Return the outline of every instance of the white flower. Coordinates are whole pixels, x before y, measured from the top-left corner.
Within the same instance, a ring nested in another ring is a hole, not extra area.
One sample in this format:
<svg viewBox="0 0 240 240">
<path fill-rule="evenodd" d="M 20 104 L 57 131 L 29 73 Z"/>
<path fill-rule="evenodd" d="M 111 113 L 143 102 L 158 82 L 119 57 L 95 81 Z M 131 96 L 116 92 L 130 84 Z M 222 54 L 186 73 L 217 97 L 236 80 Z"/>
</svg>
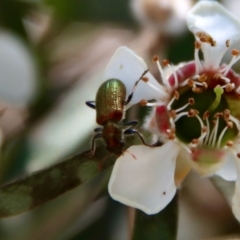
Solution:
<svg viewBox="0 0 240 240">
<path fill-rule="evenodd" d="M 167 61 L 163 62 L 165 66 L 172 70 L 172 74 L 168 77 L 164 74 L 157 57 L 153 58 L 159 68 L 162 84 L 158 83 L 151 74 L 147 73 L 142 82 L 138 85 L 133 97 L 132 104 L 140 102 L 152 107 L 153 111 L 146 121 L 145 126 L 153 132 L 164 144 L 160 147 L 151 148 L 143 145 L 131 147 L 118 158 L 114 166 L 109 185 L 109 194 L 115 199 L 127 205 L 140 209 L 148 214 L 154 214 L 162 210 L 172 199 L 175 194 L 177 187 L 192 168 L 203 176 L 215 173 L 227 180 L 236 182 L 236 189 L 233 199 L 233 211 L 236 217 L 240 222 L 240 164 L 239 159 L 240 145 L 240 106 L 239 102 L 240 90 L 240 76 L 233 72 L 231 67 L 240 57 L 239 51 L 232 49 L 233 58 L 227 66 L 220 63 L 224 54 L 235 42 L 240 40 L 240 22 L 215 1 L 201 1 L 191 10 L 187 17 L 188 26 L 196 38 L 194 56 L 195 60 L 184 65 L 175 71 Z M 119 78 L 126 84 L 129 94 L 135 82 L 147 68 L 146 64 L 128 48 L 120 47 L 112 58 L 106 70 L 105 78 Z M 203 52 L 204 62 L 199 59 L 199 49 Z M 155 102 L 147 102 L 154 98 Z"/>
</svg>

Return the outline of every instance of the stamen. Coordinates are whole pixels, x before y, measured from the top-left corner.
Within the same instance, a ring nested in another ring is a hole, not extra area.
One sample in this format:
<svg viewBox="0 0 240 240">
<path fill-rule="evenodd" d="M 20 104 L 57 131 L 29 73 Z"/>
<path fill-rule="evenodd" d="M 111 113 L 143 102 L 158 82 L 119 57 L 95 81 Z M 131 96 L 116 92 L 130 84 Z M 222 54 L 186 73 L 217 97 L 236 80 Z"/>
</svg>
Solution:
<svg viewBox="0 0 240 240">
<path fill-rule="evenodd" d="M 228 78 L 223 76 L 221 76 L 221 79 L 225 81 L 226 83 L 230 83 L 232 81 Z"/>
<path fill-rule="evenodd" d="M 175 109 L 176 114 L 177 113 L 183 110 L 189 106 L 190 105 L 189 101 L 188 103 L 181 107 L 177 109 Z"/>
<path fill-rule="evenodd" d="M 148 101 L 143 99 L 143 100 L 140 101 L 139 104 L 141 106 L 156 107 L 160 105 L 162 103 L 158 102 L 148 102 Z"/>
<path fill-rule="evenodd" d="M 226 92 L 230 92 L 233 91 L 234 87 L 235 89 L 235 84 L 233 83 L 227 83 L 227 84 L 222 86 L 223 90 L 225 87 L 226 91 Z"/>
<path fill-rule="evenodd" d="M 202 42 L 210 44 L 212 47 L 216 46 L 216 41 L 208 34 L 204 32 L 197 32 L 196 35 L 200 40 Z"/>
<path fill-rule="evenodd" d="M 174 122 L 177 122 L 180 118 L 184 116 L 189 115 L 189 113 L 190 112 L 187 111 L 177 114 L 175 120 L 174 118 Z"/>
<path fill-rule="evenodd" d="M 228 140 L 226 144 L 226 146 L 231 147 L 233 146 L 233 142 L 230 140 Z"/>
<path fill-rule="evenodd" d="M 206 74 L 201 74 L 198 78 L 199 81 L 201 82 L 205 82 L 207 79 L 208 78 Z"/>
<path fill-rule="evenodd" d="M 200 123 L 202 129 L 205 129 L 205 126 L 201 118 L 197 115 L 196 116 Z"/>
<path fill-rule="evenodd" d="M 148 101 L 144 99 L 142 99 L 139 103 L 140 106 L 146 106 L 148 103 Z"/>
<path fill-rule="evenodd" d="M 194 105 L 195 103 L 195 102 L 194 98 L 189 98 L 188 101 L 190 105 Z"/>
<path fill-rule="evenodd" d="M 229 120 L 230 120 L 235 123 L 236 127 L 237 127 L 238 131 L 240 131 L 240 127 L 239 120 L 231 115 L 230 116 Z"/>
<path fill-rule="evenodd" d="M 219 72 L 217 73 L 212 77 L 215 79 L 219 79 L 223 80 L 227 83 L 230 83 L 231 82 L 229 78 L 225 77 Z"/>
<path fill-rule="evenodd" d="M 232 58 L 230 62 L 227 66 L 220 70 L 222 72 L 223 76 L 226 76 L 229 71 L 234 64 L 240 59 L 239 52 L 240 54 L 239 50 L 235 49 L 233 49 L 231 53 L 233 57 Z"/>
<path fill-rule="evenodd" d="M 202 133 L 200 137 L 199 136 L 199 141 L 202 145 L 203 138 L 204 139 L 207 134 L 207 131 L 205 129 L 207 128 L 203 128 L 202 131 Z"/>
<path fill-rule="evenodd" d="M 189 79 L 187 79 L 178 85 L 181 87 L 188 85 L 188 83 Z"/>
<path fill-rule="evenodd" d="M 229 109 L 225 109 L 223 112 L 223 117 L 224 121 L 229 121 L 230 117 L 230 110 Z"/>
<path fill-rule="evenodd" d="M 177 113 L 183 110 L 190 105 L 194 105 L 195 102 L 193 98 L 189 98 L 188 101 L 188 103 L 187 103 L 183 106 L 179 108 L 174 110 L 176 113 Z"/>
<path fill-rule="evenodd" d="M 195 84 L 194 80 L 190 78 L 191 79 L 186 80 L 189 81 L 187 83 L 189 87 L 194 87 L 195 85 Z"/>
<path fill-rule="evenodd" d="M 155 62 L 157 65 L 158 69 L 160 73 L 160 75 L 162 79 L 163 85 L 164 83 L 167 87 L 168 88 L 172 89 L 171 88 L 170 83 L 169 83 L 167 78 L 166 77 L 162 68 L 160 64 L 158 56 L 154 55 L 153 60 L 152 58 L 153 62 Z"/>
<path fill-rule="evenodd" d="M 240 125 L 239 120 L 230 114 L 230 110 L 229 109 L 225 109 L 223 113 L 223 115 L 224 121 L 228 122 L 230 121 L 234 122 L 239 132 L 240 130 Z"/>
<path fill-rule="evenodd" d="M 201 48 L 201 44 L 197 41 L 195 41 L 195 44 L 194 57 L 196 69 L 196 73 L 198 74 L 202 69 L 202 65 L 200 60 L 199 57 L 199 49 Z"/>
<path fill-rule="evenodd" d="M 175 100 L 179 99 L 179 95 L 178 91 L 174 91 L 174 94 L 172 95 L 174 95 L 172 99 L 170 101 L 167 106 L 167 110 L 170 110 L 171 108 L 171 106 L 174 101 Z"/>
<path fill-rule="evenodd" d="M 176 137 L 175 133 L 175 129 L 169 129 L 167 130 L 168 134 L 168 139 L 170 140 L 174 140 Z"/>
<path fill-rule="evenodd" d="M 166 92 L 159 88 L 154 85 L 148 81 L 145 83 L 147 84 L 152 88 L 158 92 L 163 95 L 165 95 L 166 98 L 168 94 Z"/>
<path fill-rule="evenodd" d="M 163 60 L 164 67 L 165 66 L 169 67 L 169 68 L 171 71 L 174 77 L 174 88 L 176 89 L 178 86 L 178 80 L 176 72 L 171 65 L 170 66 L 169 60 Z"/>
<path fill-rule="evenodd" d="M 207 126 L 207 131 L 206 136 L 204 142 L 204 144 L 207 144 L 210 134 L 210 126 L 209 121 L 207 116 L 205 119 Z"/>
<path fill-rule="evenodd" d="M 226 131 L 229 127 L 227 125 L 222 131 L 219 137 L 217 144 L 217 148 L 220 148 L 220 145 L 223 137 Z"/>
<path fill-rule="evenodd" d="M 193 87 L 192 90 L 194 93 L 202 93 L 203 89 L 199 87 Z"/>
<path fill-rule="evenodd" d="M 190 109 L 188 112 L 188 117 L 194 117 L 198 115 L 199 113 L 200 112 L 195 109 Z"/>
<path fill-rule="evenodd" d="M 170 118 L 175 119 L 176 117 L 176 111 L 174 110 L 170 110 L 169 112 Z"/>
<path fill-rule="evenodd" d="M 213 133 L 213 138 L 211 135 L 210 138 L 211 139 L 209 143 L 209 145 L 212 139 L 211 147 L 212 146 L 213 148 L 216 142 L 217 133 L 218 129 L 219 121 L 219 117 L 217 117 L 215 125 L 213 130 L 211 134 L 212 135 Z"/>
</svg>

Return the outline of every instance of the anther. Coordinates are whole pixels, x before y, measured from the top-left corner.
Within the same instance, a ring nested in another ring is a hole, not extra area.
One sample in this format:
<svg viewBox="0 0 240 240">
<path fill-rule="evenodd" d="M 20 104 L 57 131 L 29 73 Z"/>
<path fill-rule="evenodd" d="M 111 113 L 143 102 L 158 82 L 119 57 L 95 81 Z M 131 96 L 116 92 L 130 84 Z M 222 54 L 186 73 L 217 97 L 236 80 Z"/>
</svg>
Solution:
<svg viewBox="0 0 240 240">
<path fill-rule="evenodd" d="M 174 96 L 177 101 L 179 99 L 179 95 L 180 96 L 178 91 L 174 91 Z"/>
<path fill-rule="evenodd" d="M 229 109 L 225 109 L 223 112 L 223 117 L 226 122 L 229 121 L 230 117 L 230 110 Z"/>
<path fill-rule="evenodd" d="M 190 109 L 188 112 L 188 117 L 194 117 L 200 113 L 198 111 L 194 109 Z"/>
<path fill-rule="evenodd" d="M 226 40 L 226 47 L 229 47 L 230 45 L 230 39 Z"/>
<path fill-rule="evenodd" d="M 189 98 L 188 101 L 190 105 L 194 105 L 195 103 L 195 102 L 194 98 Z"/>
<path fill-rule="evenodd" d="M 236 154 L 239 159 L 240 157 L 240 153 L 238 153 Z"/>
<path fill-rule="evenodd" d="M 209 118 L 210 113 L 208 112 L 210 111 L 205 111 L 203 115 L 203 120 L 207 120 L 205 119 Z"/>
<path fill-rule="evenodd" d="M 228 140 L 226 144 L 226 146 L 231 147 L 233 146 L 233 142 L 230 140 Z"/>
<path fill-rule="evenodd" d="M 208 129 L 205 125 L 203 128 L 202 126 L 202 131 L 203 133 L 207 132 Z"/>
<path fill-rule="evenodd" d="M 198 80 L 201 82 L 205 82 L 207 79 L 208 78 L 206 74 L 203 74 L 199 76 Z"/>
<path fill-rule="evenodd" d="M 204 32 L 198 32 L 197 31 L 196 36 L 199 37 L 200 41 L 203 42 L 209 43 L 211 46 L 216 46 L 216 41 L 214 41 L 212 37 L 208 34 Z"/>
<path fill-rule="evenodd" d="M 214 118 L 216 118 L 223 117 L 223 113 L 221 112 L 217 112 L 216 114 L 215 112 Z"/>
<path fill-rule="evenodd" d="M 164 66 L 168 66 L 170 62 L 168 61 L 170 60 L 165 59 L 162 61 Z"/>
<path fill-rule="evenodd" d="M 231 51 L 232 56 L 238 56 L 240 52 L 238 51 L 240 50 L 234 49 Z"/>
<path fill-rule="evenodd" d="M 233 57 L 232 58 L 229 64 L 222 69 L 221 70 L 222 74 L 224 75 L 222 76 L 226 76 L 229 71 L 234 64 L 238 61 L 240 57 L 240 53 L 239 50 L 235 49 L 233 49 L 231 53 Z"/>
<path fill-rule="evenodd" d="M 148 102 L 146 101 L 148 100 L 142 99 L 139 103 L 140 106 L 146 106 Z"/>
<path fill-rule="evenodd" d="M 222 75 L 221 73 L 217 73 L 212 77 L 215 79 L 219 79 L 223 76 Z"/>
<path fill-rule="evenodd" d="M 230 84 L 232 83 L 227 83 L 225 86 L 226 92 L 232 92 L 235 87 L 235 84 L 234 83 Z"/>
<path fill-rule="evenodd" d="M 193 87 L 192 90 L 194 93 L 202 93 L 203 89 L 199 87 Z"/>
<path fill-rule="evenodd" d="M 228 128 L 231 129 L 233 128 L 233 122 L 231 121 L 227 121 L 226 123 Z"/>
<path fill-rule="evenodd" d="M 200 49 L 201 47 L 201 43 L 200 43 L 197 41 L 196 40 L 194 44 L 195 48 L 196 49 Z"/>
<path fill-rule="evenodd" d="M 195 85 L 194 84 L 194 80 L 190 78 L 188 81 L 188 86 L 190 87 L 194 87 Z"/>
<path fill-rule="evenodd" d="M 159 61 L 159 57 L 156 55 L 154 55 L 152 59 L 153 62 L 155 62 Z"/>
<path fill-rule="evenodd" d="M 176 118 L 176 114 L 177 114 L 175 110 L 171 110 L 170 109 L 169 114 L 172 119 L 175 119 Z"/>
<path fill-rule="evenodd" d="M 205 82 L 203 82 L 202 85 L 206 90 L 208 88 L 208 84 Z"/>
<path fill-rule="evenodd" d="M 141 80 L 145 81 L 143 82 L 148 82 L 149 80 L 149 78 L 147 77 L 142 77 Z"/>
<path fill-rule="evenodd" d="M 176 136 L 175 135 L 175 129 L 168 129 L 167 133 L 168 131 L 168 139 L 170 140 L 174 140 Z"/>
<path fill-rule="evenodd" d="M 161 80 L 162 78 L 162 83 L 167 86 L 168 89 L 171 89 L 171 87 L 169 83 L 167 78 L 166 77 L 164 72 L 161 66 L 159 61 L 159 57 L 156 55 L 154 55 L 152 59 L 152 61 L 156 63 L 159 71 L 160 72 Z"/>
</svg>

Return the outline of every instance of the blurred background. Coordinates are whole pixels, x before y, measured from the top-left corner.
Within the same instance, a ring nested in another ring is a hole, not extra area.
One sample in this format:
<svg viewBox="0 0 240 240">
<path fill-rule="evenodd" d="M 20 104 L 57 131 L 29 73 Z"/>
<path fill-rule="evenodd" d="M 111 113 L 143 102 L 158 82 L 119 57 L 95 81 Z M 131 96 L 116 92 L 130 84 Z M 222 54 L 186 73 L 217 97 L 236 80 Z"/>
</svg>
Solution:
<svg viewBox="0 0 240 240">
<path fill-rule="evenodd" d="M 102 74 L 110 58 L 118 47 L 124 45 L 132 49 L 147 62 L 150 70 L 158 80 L 158 70 L 151 60 L 153 55 L 159 55 L 161 59 L 168 58 L 171 63 L 175 64 L 193 59 L 193 36 L 187 29 L 185 19 L 187 13 L 196 1 L 190 0 L 25 0 L 0 0 L 0 141 L 1 145 L 0 174 L 1 184 L 26 175 L 63 160 L 67 157 L 89 149 L 95 123 L 95 111 L 86 106 L 85 101 L 94 100 L 97 89 L 106 79 L 102 79 Z M 110 171 L 36 209 L 20 215 L 0 220 L 0 239 L 9 240 L 41 240 L 69 240 L 88 239 L 121 240 L 130 239 L 134 215 L 134 210 L 126 207 L 110 199 L 106 190 Z M 240 239 L 240 228 L 231 211 L 231 196 L 234 190 L 234 183 L 224 181 L 219 178 L 203 179 L 193 172 L 189 175 L 179 191 L 179 207 L 178 240 L 205 239 Z M 143 108 L 132 107 L 126 115 L 132 119 L 139 119 L 141 124 L 147 111 Z M 228 9 L 239 17 L 240 2 L 236 0 L 220 1 Z M 240 65 L 235 65 L 236 71 L 240 69 Z"/>
</svg>

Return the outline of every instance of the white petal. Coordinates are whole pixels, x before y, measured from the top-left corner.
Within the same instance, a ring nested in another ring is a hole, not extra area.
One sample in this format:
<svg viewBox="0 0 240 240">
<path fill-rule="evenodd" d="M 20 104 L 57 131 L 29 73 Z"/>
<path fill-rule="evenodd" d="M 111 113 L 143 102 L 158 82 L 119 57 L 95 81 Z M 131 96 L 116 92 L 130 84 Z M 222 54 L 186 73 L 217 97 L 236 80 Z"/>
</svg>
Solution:
<svg viewBox="0 0 240 240">
<path fill-rule="evenodd" d="M 124 204 L 141 210 L 148 214 L 154 214 L 160 211 L 171 201 L 175 194 L 176 188 L 174 181 L 174 176 L 177 154 L 178 156 L 179 148 L 177 144 L 171 141 L 169 141 L 161 147 L 152 148 L 141 145 L 142 146 L 132 146 L 121 156 L 117 160 L 113 169 L 108 188 L 112 198 Z"/>
<path fill-rule="evenodd" d="M 232 155 L 233 154 L 229 153 L 226 158 L 227 159 L 225 164 L 214 174 L 218 175 L 224 179 L 228 181 L 236 181 L 237 177 L 236 165 Z"/>
<path fill-rule="evenodd" d="M 238 220 L 239 222 L 240 220 L 240 160 L 239 158 L 235 158 L 236 167 L 237 173 L 237 179 L 235 188 L 235 192 L 232 200 L 232 210 L 235 216 Z"/>
<path fill-rule="evenodd" d="M 106 69 L 103 77 L 107 80 L 113 78 L 121 80 L 125 85 L 127 89 L 128 96 L 132 91 L 135 83 L 148 68 L 146 64 L 143 59 L 137 56 L 133 51 L 128 48 L 123 46 L 118 48 L 112 57 Z M 138 85 L 131 101 L 129 105 L 135 104 L 139 102 L 143 99 L 149 100 L 154 99 L 158 99 L 162 96 L 160 92 L 150 87 L 149 85 L 142 81 L 140 81 Z M 158 89 L 162 91 L 162 87 L 155 79 L 149 71 L 148 73 L 143 76 L 148 78 L 150 83 L 154 85 Z"/>
<path fill-rule="evenodd" d="M 234 214 L 238 221 L 240 221 L 240 185 L 237 183 L 236 182 L 234 197 L 233 195 L 232 204 L 232 210 Z"/>
<path fill-rule="evenodd" d="M 189 13 L 187 17 L 187 23 L 190 30 L 194 33 L 199 31 L 203 31 L 207 33 L 217 42 L 216 46 L 212 47 L 208 44 L 202 43 L 204 59 L 205 66 L 209 66 L 218 67 L 223 56 L 227 49 L 226 46 L 226 41 L 230 39 L 230 45 L 231 45 L 240 39 L 240 21 L 223 7 L 218 3 L 214 1 L 199 1 L 195 6 Z"/>
</svg>

